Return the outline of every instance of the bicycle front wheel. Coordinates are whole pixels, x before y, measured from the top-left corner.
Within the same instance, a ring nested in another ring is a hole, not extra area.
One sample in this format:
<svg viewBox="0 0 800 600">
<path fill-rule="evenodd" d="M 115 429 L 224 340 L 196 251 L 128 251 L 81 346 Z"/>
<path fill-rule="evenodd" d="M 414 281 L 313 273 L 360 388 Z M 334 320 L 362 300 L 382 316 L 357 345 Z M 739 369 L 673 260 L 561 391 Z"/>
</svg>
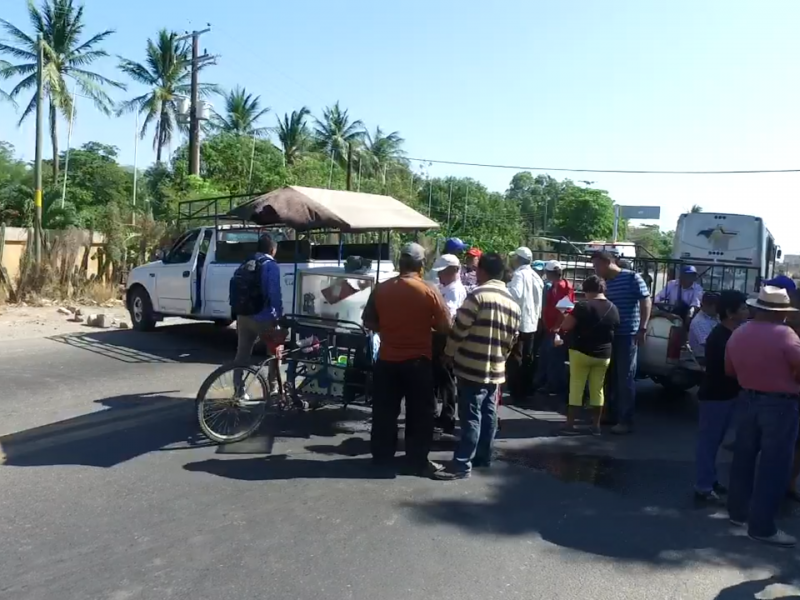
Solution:
<svg viewBox="0 0 800 600">
<path fill-rule="evenodd" d="M 198 423 L 203 433 L 211 440 L 217 443 L 231 443 L 244 440 L 258 430 L 273 403 L 270 396 L 268 384 L 259 367 L 226 365 L 215 370 L 203 383 L 198 393 L 196 403 Z"/>
</svg>

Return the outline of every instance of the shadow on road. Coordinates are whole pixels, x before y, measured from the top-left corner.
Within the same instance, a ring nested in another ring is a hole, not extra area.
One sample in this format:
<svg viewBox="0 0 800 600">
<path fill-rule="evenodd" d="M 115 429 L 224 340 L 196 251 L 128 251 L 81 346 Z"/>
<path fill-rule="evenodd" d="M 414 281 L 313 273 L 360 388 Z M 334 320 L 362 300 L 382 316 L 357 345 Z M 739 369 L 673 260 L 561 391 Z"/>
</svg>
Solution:
<svg viewBox="0 0 800 600">
<path fill-rule="evenodd" d="M 325 460 L 290 458 L 284 455 L 233 460 L 211 459 L 187 464 L 183 468 L 191 472 L 203 472 L 225 478 L 248 481 L 260 481 L 302 479 L 393 479 L 397 474 L 388 470 L 379 470 L 371 466 L 371 458 L 352 458 Z"/>
<path fill-rule="evenodd" d="M 783 582 L 779 576 L 773 576 L 769 578 L 750 581 L 746 581 L 724 589 L 716 596 L 714 600 L 768 600 L 772 599 L 779 600 L 800 600 L 800 590 L 794 585 Z"/>
<path fill-rule="evenodd" d="M 154 331 L 145 333 L 132 330 L 91 330 L 84 333 L 57 335 L 47 339 L 130 364 L 153 363 L 197 363 L 218 365 L 233 359 L 236 348 L 236 332 L 234 328 L 220 328 L 208 323 L 190 323 L 157 327 Z"/>
<path fill-rule="evenodd" d="M 23 467 L 61 465 L 82 465 L 107 468 L 178 442 L 200 446 L 206 442 L 197 435 L 197 428 L 193 420 L 193 401 L 168 395 L 175 392 L 160 392 L 155 394 L 115 396 L 97 402 L 105 406 L 104 410 L 4 436 L 0 439 L 5 465 Z"/>
<path fill-rule="evenodd" d="M 621 460 L 603 456 L 589 456 L 535 447 L 500 451 L 498 468 L 491 471 L 487 495 L 471 495 L 409 502 L 405 504 L 422 523 L 444 523 L 477 535 L 517 537 L 535 535 L 558 546 L 616 560 L 670 567 L 697 562 L 735 566 L 739 568 L 776 567 L 787 573 L 797 568 L 797 553 L 765 547 L 749 540 L 744 532 L 729 525 L 724 510 L 708 511 L 694 510 L 691 498 L 692 464 L 684 461 L 647 460 Z M 797 530 L 796 518 L 781 524 Z"/>
</svg>

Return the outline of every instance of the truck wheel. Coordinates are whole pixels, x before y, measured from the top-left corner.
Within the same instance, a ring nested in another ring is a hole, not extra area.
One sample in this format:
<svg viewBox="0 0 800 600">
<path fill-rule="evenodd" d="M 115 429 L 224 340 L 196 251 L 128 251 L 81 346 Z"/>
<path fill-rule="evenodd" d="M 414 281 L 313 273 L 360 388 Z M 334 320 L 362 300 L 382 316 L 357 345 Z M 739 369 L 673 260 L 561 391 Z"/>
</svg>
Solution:
<svg viewBox="0 0 800 600">
<path fill-rule="evenodd" d="M 142 332 L 152 331 L 156 325 L 156 320 L 149 294 L 142 288 L 137 288 L 132 292 L 129 305 L 129 310 L 131 317 L 133 328 Z"/>
</svg>

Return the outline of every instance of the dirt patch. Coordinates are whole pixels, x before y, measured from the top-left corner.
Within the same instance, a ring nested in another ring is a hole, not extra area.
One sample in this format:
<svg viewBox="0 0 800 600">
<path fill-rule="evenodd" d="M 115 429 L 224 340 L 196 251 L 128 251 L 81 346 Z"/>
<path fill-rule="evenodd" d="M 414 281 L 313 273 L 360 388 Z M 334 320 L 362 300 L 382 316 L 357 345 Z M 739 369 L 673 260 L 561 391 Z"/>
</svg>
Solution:
<svg viewBox="0 0 800 600">
<path fill-rule="evenodd" d="M 130 325 L 130 316 L 123 305 L 91 306 L 54 304 L 47 306 L 30 306 L 22 304 L 0 306 L 0 339 L 7 340 L 16 340 L 51 336 L 60 334 L 75 333 L 85 333 L 96 328 L 87 326 L 84 322 L 71 321 L 72 314 L 61 314 L 67 311 L 58 312 L 60 308 L 79 309 L 85 322 L 88 316 L 102 313 L 106 315 L 108 320 L 115 323 L 112 327 L 118 327 L 117 323 L 123 322 Z"/>
</svg>

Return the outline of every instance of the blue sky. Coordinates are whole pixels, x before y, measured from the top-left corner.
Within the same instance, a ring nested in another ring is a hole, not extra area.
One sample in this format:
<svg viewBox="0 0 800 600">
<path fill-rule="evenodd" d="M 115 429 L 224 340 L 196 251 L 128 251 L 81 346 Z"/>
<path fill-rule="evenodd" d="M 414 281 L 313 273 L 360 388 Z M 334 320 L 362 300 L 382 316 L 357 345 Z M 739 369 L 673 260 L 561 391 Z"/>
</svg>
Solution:
<svg viewBox="0 0 800 600">
<path fill-rule="evenodd" d="M 111 27 L 117 31 L 106 46 L 111 53 L 142 60 L 145 40 L 163 26 L 180 31 L 212 24 L 213 30 L 202 38 L 202 45 L 221 59 L 204 77 L 228 88 L 240 83 L 259 95 L 274 111 L 265 121 L 272 126 L 277 115 L 307 104 L 314 113 L 337 100 L 369 126 L 401 131 L 411 157 L 512 165 L 614 169 L 690 170 L 785 169 L 798 168 L 800 81 L 798 75 L 800 3 L 792 0 L 730 1 L 581 0 L 553 2 L 534 0 L 404 0 L 400 2 L 296 0 L 172 1 L 85 0 L 89 33 Z M 800 174 L 690 176 L 575 174 L 572 179 L 593 181 L 620 203 L 662 206 L 661 226 L 672 230 L 679 214 L 697 203 L 707 210 L 761 215 L 785 251 L 799 252 L 797 190 Z M 133 163 L 134 116 L 107 119 L 82 101 L 75 124 L 73 146 L 93 139 L 119 146 L 123 162 Z M 33 121 L 17 129 L 13 108 L 0 105 L 0 138 L 12 142 L 26 159 L 33 154 Z M 431 174 L 473 176 L 494 190 L 503 191 L 515 170 L 433 166 Z M 2 17 L 28 29 L 24 0 L 2 0 Z M 149 139 L 139 145 L 139 165 L 151 162 L 153 155 Z M 96 68 L 115 78 L 115 60 L 109 58 Z M 119 99 L 142 91 L 133 84 Z M 62 124 L 62 143 L 66 142 L 66 124 Z"/>
</svg>

